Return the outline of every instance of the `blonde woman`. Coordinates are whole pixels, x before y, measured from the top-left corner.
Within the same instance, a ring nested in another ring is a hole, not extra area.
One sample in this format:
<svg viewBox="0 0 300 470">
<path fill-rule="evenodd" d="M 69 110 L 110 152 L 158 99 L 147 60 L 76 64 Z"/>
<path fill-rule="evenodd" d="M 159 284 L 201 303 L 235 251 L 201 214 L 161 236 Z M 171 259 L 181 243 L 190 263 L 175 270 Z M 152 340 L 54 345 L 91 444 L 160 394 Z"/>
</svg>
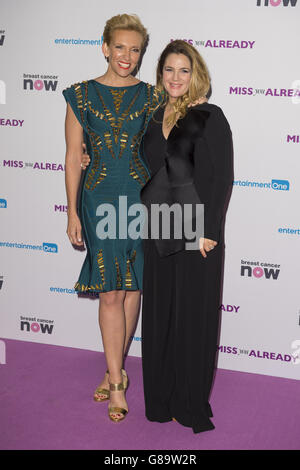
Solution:
<svg viewBox="0 0 300 470">
<path fill-rule="evenodd" d="M 109 418 L 115 422 L 123 420 L 128 412 L 128 407 L 125 395 L 128 379 L 123 363 L 125 354 L 136 323 L 140 304 L 140 291 L 142 287 L 143 253 L 141 240 L 123 239 L 118 236 L 118 229 L 122 221 L 119 217 L 119 196 L 126 196 L 128 206 L 140 201 L 140 190 L 149 178 L 148 170 L 140 154 L 139 147 L 153 110 L 157 105 L 157 95 L 154 87 L 134 77 L 147 39 L 147 31 L 136 15 L 121 14 L 108 20 L 104 29 L 102 50 L 108 64 L 105 73 L 96 78 L 75 84 L 63 91 L 67 104 L 65 129 L 66 133 L 66 184 L 68 211 L 68 222 L 67 233 L 71 243 L 82 247 L 84 239 L 87 252 L 75 290 L 79 292 L 99 293 L 99 322 L 108 370 L 94 394 L 94 399 L 99 402 L 109 400 Z M 117 216 L 116 238 L 111 237 L 105 238 L 104 228 L 99 226 L 99 215 L 106 209 L 100 204 L 108 204 L 114 208 Z M 76 199 L 80 184 L 82 149 L 83 142 L 85 142 L 91 163 L 83 178 L 80 190 L 79 204 L 77 212 Z"/>
<path fill-rule="evenodd" d="M 217 345 L 223 251 L 224 245 L 222 225 L 225 207 L 232 183 L 232 148 L 230 127 L 222 111 L 218 106 L 206 103 L 193 107 L 187 107 L 197 97 L 206 95 L 210 86 L 210 79 L 206 65 L 196 49 L 184 41 L 174 41 L 165 48 L 160 57 L 157 69 L 157 88 L 165 93 L 166 99 L 153 116 L 144 135 L 144 156 L 152 176 L 141 192 L 141 199 L 150 211 L 152 204 L 177 203 L 183 208 L 185 204 L 204 204 L 204 233 L 199 238 L 198 249 L 188 250 L 185 239 L 145 239 L 142 326 L 142 345 L 143 369 L 146 416 L 150 421 L 165 422 L 173 419 L 185 426 L 191 427 L 195 433 L 213 429 L 212 412 L 209 402 Z"/>
</svg>

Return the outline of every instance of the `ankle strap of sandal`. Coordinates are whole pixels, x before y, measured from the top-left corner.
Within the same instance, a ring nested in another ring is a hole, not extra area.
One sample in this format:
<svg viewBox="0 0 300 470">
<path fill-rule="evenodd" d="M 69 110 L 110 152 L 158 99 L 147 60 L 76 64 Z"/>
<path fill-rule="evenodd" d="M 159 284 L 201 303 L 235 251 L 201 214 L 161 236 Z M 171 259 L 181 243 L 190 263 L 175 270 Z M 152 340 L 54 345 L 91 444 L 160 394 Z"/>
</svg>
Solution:
<svg viewBox="0 0 300 470">
<path fill-rule="evenodd" d="M 110 387 L 110 391 L 121 391 L 125 390 L 124 387 L 123 383 L 119 383 L 117 384 L 110 384 L 109 389 Z"/>
</svg>

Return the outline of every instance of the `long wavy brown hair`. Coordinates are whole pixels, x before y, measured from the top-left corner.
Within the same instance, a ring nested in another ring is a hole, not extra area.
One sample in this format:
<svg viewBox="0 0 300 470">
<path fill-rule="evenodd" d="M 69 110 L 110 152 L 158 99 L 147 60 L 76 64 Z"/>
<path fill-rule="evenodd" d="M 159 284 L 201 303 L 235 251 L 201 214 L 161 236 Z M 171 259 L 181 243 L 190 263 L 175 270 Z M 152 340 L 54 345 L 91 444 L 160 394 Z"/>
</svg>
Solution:
<svg viewBox="0 0 300 470">
<path fill-rule="evenodd" d="M 186 115 L 189 103 L 193 103 L 201 97 L 205 97 L 210 88 L 210 76 L 205 62 L 197 50 L 190 44 L 182 40 L 175 40 L 167 45 L 161 54 L 158 62 L 156 74 L 156 86 L 160 92 L 165 92 L 163 84 L 163 68 L 168 55 L 173 53 L 185 55 L 189 60 L 191 64 L 192 73 L 188 91 L 183 96 L 179 97 L 173 105 L 173 111 L 167 119 L 167 125 L 173 126 L 178 119 L 182 118 Z M 168 95 L 165 93 L 164 105 L 166 105 L 168 101 Z"/>
</svg>

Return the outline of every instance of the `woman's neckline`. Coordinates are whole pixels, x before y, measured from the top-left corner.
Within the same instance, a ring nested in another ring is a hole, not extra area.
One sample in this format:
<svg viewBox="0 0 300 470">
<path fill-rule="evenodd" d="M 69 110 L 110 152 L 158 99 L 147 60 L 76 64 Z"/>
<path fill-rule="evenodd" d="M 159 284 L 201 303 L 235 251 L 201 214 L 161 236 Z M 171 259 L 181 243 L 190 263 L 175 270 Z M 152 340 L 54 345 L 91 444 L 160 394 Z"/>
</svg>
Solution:
<svg viewBox="0 0 300 470">
<path fill-rule="evenodd" d="M 108 85 L 101 83 L 94 79 L 90 80 L 98 84 L 99 85 L 110 88 L 115 88 L 119 89 L 126 88 L 132 88 L 141 84 L 142 83 L 144 82 L 140 81 L 137 83 L 133 85 L 122 86 L 118 86 Z"/>
<path fill-rule="evenodd" d="M 165 109 L 162 109 L 162 115 L 161 132 L 162 136 L 165 141 L 168 142 L 169 137 L 173 130 L 176 126 L 177 120 L 176 122 L 172 127 L 169 132 L 167 138 L 165 136 L 163 130 L 163 126 L 165 110 L 167 108 L 163 108 Z"/>
</svg>

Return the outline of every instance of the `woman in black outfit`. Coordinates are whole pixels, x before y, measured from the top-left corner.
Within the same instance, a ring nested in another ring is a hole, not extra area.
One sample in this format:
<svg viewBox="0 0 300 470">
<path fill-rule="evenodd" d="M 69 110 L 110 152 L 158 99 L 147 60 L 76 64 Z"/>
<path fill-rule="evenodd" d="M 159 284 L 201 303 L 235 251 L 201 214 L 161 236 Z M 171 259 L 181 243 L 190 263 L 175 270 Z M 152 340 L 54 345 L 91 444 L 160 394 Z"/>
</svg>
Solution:
<svg viewBox="0 0 300 470">
<path fill-rule="evenodd" d="M 232 144 L 230 127 L 221 109 L 215 105 L 206 103 L 192 107 L 187 107 L 200 96 L 206 96 L 210 86 L 208 71 L 199 53 L 188 43 L 178 40 L 169 44 L 162 53 L 157 68 L 157 87 L 165 90 L 165 103 L 158 108 L 148 126 L 143 142 L 144 157 L 152 176 L 141 192 L 142 202 L 150 209 L 152 203 L 177 203 L 204 204 L 204 235 L 199 241 L 199 250 L 186 250 L 185 240 L 161 240 L 148 239 L 144 241 L 144 269 L 142 325 L 142 356 L 146 417 L 151 421 L 165 422 L 174 419 L 181 424 L 192 428 L 195 433 L 214 429 L 209 398 L 213 377 L 217 346 L 222 265 L 224 242 L 222 224 L 226 200 L 233 180 L 232 163 Z"/>
</svg>

